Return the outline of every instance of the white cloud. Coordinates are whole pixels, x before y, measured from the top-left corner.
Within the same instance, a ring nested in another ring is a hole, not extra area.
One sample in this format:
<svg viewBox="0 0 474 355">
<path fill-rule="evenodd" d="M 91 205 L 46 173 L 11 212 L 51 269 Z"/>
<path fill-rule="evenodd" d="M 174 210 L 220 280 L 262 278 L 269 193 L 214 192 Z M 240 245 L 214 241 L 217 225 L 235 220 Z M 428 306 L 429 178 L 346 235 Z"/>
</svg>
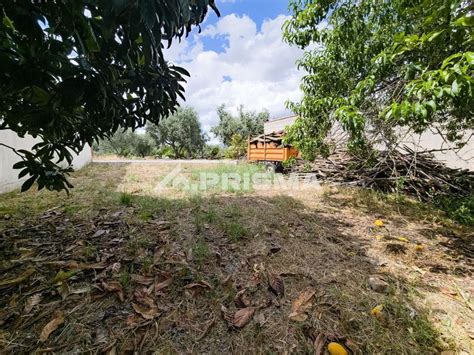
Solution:
<svg viewBox="0 0 474 355">
<path fill-rule="evenodd" d="M 281 15 L 273 19 L 265 20 L 259 30 L 254 21 L 247 16 L 239 16 L 232 14 L 220 19 L 216 24 L 204 27 L 202 33 L 194 35 L 179 44 L 175 43 L 166 54 L 169 59 L 185 67 L 191 74 L 186 87 L 186 104 L 195 108 L 200 115 L 203 127 L 207 131 L 218 122 L 216 107 L 223 103 L 233 111 L 242 103 L 247 109 L 256 110 L 268 109 L 273 118 L 289 114 L 284 105 L 286 100 L 298 100 L 300 96 L 299 83 L 302 73 L 296 70 L 295 61 L 302 56 L 302 51 L 283 42 L 281 26 L 287 17 Z M 202 41 L 205 37 L 223 39 L 224 46 L 221 51 L 204 50 Z"/>
</svg>

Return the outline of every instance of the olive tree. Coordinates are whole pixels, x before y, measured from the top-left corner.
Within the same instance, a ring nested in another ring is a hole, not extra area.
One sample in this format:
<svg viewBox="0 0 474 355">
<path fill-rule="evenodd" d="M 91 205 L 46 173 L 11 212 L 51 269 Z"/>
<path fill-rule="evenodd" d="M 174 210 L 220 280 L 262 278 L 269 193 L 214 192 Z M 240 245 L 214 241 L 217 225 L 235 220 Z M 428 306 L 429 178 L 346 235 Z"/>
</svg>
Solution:
<svg viewBox="0 0 474 355">
<path fill-rule="evenodd" d="M 151 124 L 147 125 L 147 132 L 152 138 L 157 146 L 168 146 L 172 149 L 175 158 L 181 159 L 181 158 L 193 156 L 201 152 L 205 145 L 206 137 L 202 131 L 198 115 L 191 107 L 185 108 L 178 108 L 175 113 L 163 119 L 157 124 Z"/>
</svg>

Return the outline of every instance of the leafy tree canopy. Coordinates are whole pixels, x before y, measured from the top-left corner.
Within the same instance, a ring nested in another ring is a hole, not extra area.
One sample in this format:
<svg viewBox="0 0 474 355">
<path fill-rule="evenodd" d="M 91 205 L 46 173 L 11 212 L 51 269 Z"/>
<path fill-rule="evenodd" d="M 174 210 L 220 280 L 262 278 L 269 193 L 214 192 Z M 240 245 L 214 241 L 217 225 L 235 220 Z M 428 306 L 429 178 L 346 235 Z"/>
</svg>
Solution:
<svg viewBox="0 0 474 355">
<path fill-rule="evenodd" d="M 143 157 L 151 155 L 155 147 L 151 138 L 148 134 L 141 134 L 128 130 L 124 131 L 119 129 L 115 134 L 108 138 L 99 142 L 98 144 L 93 146 L 94 151 L 96 151 L 101 154 L 106 153 L 116 154 L 120 156 L 127 157 L 131 155 Z"/>
<path fill-rule="evenodd" d="M 288 140 L 296 145 L 307 157 L 312 158 L 315 153 L 327 153 L 326 137 L 336 123 L 349 133 L 349 147 L 356 150 L 368 147 L 368 136 L 383 138 L 388 145 L 399 127 L 405 127 L 417 133 L 433 128 L 443 133 L 448 140 L 462 143 L 462 133 L 473 128 L 474 98 L 474 70 L 473 2 L 463 0 L 394 0 L 388 1 L 290 0 L 292 16 L 284 25 L 284 39 L 290 43 L 306 49 L 304 56 L 298 61 L 298 66 L 307 72 L 301 83 L 303 98 L 299 103 L 289 103 L 289 107 L 301 117 L 289 131 Z"/>
<path fill-rule="evenodd" d="M 164 44 L 171 45 L 173 39 L 187 35 L 194 25 L 199 25 L 204 19 L 210 6 L 218 13 L 213 0 L 179 0 L 159 1 L 155 0 L 125 1 L 121 0 L 35 1 L 4 0 L 0 4 L 0 129 L 11 129 L 21 136 L 27 134 L 41 138 L 42 142 L 34 146 L 31 151 L 15 150 L 21 160 L 14 167 L 21 170 L 19 177 L 30 175 L 21 189 L 28 189 L 36 180 L 39 188 L 59 190 L 71 187 L 64 176 L 70 169 L 60 167 L 59 162 L 64 161 L 71 165 L 72 152 L 79 152 L 85 145 L 110 136 L 119 129 L 134 129 L 144 125 L 147 121 L 155 123 L 174 111 L 179 97 L 183 97 L 183 77 L 188 75 L 185 69 L 166 63 L 163 54 Z"/>
<path fill-rule="evenodd" d="M 200 152 L 205 147 L 206 137 L 202 132 L 198 115 L 193 108 L 178 108 L 176 112 L 168 117 L 163 119 L 157 124 L 151 124 L 147 125 L 147 132 L 155 141 L 159 145 L 163 145 L 171 147 L 176 158 L 183 158 L 186 156 L 193 156 Z"/>
<path fill-rule="evenodd" d="M 238 109 L 238 114 L 235 116 L 228 112 L 224 104 L 218 107 L 217 112 L 219 119 L 219 124 L 211 129 L 211 131 L 225 146 L 230 146 L 235 135 L 239 135 L 242 139 L 246 139 L 249 136 L 255 136 L 263 133 L 263 123 L 269 120 L 269 113 L 266 109 L 260 112 L 250 111 L 245 111 L 243 104 Z"/>
</svg>

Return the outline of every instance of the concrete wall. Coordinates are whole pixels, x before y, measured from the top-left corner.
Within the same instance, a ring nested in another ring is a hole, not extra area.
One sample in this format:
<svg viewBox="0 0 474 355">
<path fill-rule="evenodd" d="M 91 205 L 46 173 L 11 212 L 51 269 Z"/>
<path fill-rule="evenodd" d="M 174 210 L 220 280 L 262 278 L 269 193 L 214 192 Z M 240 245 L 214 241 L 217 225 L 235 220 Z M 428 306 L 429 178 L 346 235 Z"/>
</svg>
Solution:
<svg viewBox="0 0 474 355">
<path fill-rule="evenodd" d="M 18 162 L 20 158 L 8 148 L 0 146 L 0 193 L 7 192 L 19 187 L 28 176 L 19 180 L 18 177 L 20 170 L 11 168 L 14 163 Z M 28 150 L 39 141 L 39 140 L 29 136 L 25 136 L 24 138 L 20 138 L 15 132 L 7 130 L 0 130 L 0 142 L 10 146 L 16 149 L 24 149 Z M 92 152 L 90 147 L 86 146 L 80 154 L 75 156 L 73 162 L 73 166 L 75 169 L 79 169 L 88 164 L 92 159 Z"/>
<path fill-rule="evenodd" d="M 443 149 L 443 151 L 432 152 L 436 159 L 445 162 L 449 167 L 467 169 L 474 171 L 474 139 L 471 139 L 461 150 L 455 150 L 453 145 L 445 141 L 441 135 L 427 131 L 420 135 L 411 134 L 401 140 L 401 144 L 409 147 L 417 151 L 430 150 L 436 150 Z"/>
</svg>

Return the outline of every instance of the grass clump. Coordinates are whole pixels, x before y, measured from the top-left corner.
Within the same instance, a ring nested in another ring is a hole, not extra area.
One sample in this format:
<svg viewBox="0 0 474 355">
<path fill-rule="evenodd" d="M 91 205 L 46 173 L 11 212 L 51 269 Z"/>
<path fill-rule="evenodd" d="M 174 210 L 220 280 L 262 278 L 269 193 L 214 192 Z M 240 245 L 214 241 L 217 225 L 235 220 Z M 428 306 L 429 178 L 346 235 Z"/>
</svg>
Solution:
<svg viewBox="0 0 474 355">
<path fill-rule="evenodd" d="M 129 193 L 122 192 L 119 197 L 119 203 L 125 206 L 131 206 L 132 204 L 132 202 L 133 196 Z"/>
<path fill-rule="evenodd" d="M 226 222 L 223 224 L 223 228 L 224 232 L 229 238 L 232 242 L 236 242 L 241 240 L 248 236 L 249 232 L 246 227 L 241 224 L 240 222 L 236 221 L 229 221 L 231 222 Z"/>
<path fill-rule="evenodd" d="M 131 278 L 130 273 L 128 270 L 123 270 L 119 275 L 119 281 L 120 283 L 124 289 L 128 289 L 130 285 Z"/>
<path fill-rule="evenodd" d="M 193 246 L 192 249 L 193 257 L 196 262 L 201 263 L 208 259 L 210 255 L 210 252 L 208 244 L 201 238 L 199 238 Z"/>
</svg>

